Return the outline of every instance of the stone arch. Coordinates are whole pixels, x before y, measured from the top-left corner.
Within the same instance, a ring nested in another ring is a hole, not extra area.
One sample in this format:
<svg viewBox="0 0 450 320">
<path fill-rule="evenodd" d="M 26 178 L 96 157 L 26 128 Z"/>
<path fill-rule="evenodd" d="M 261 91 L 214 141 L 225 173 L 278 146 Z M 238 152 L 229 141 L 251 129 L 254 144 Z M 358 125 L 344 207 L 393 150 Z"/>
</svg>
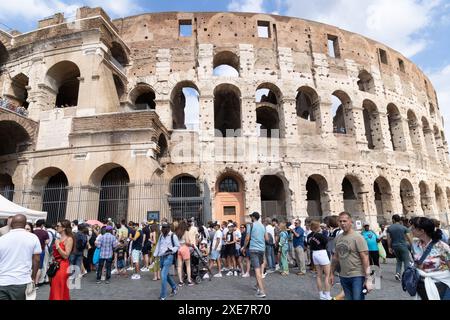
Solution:
<svg viewBox="0 0 450 320">
<path fill-rule="evenodd" d="M 314 122 L 320 118 L 320 98 L 317 93 L 313 88 L 306 86 L 302 86 L 297 90 L 296 103 L 296 108 L 297 118 L 308 120 Z"/>
<path fill-rule="evenodd" d="M 432 203 L 432 199 L 431 195 L 430 190 L 426 182 L 422 181 L 421 180 L 419 184 L 420 198 L 420 202 L 422 210 L 424 215 L 428 217 L 432 216 L 433 210 Z"/>
<path fill-rule="evenodd" d="M 288 216 L 288 204 L 290 196 L 289 189 L 285 179 L 284 179 L 278 175 L 265 175 L 261 177 L 259 187 L 260 187 L 261 205 L 262 211 L 261 213 L 263 218 L 270 217 L 279 217 L 286 220 Z"/>
<path fill-rule="evenodd" d="M 118 63 L 121 67 L 125 67 L 129 62 L 128 56 L 125 49 L 122 46 L 122 45 L 117 42 L 113 41 L 111 44 L 110 51 L 111 56 L 114 60 L 113 61 Z"/>
<path fill-rule="evenodd" d="M 229 84 L 219 84 L 214 90 L 214 120 L 216 135 L 220 133 L 223 137 L 227 137 L 227 130 L 233 130 L 234 136 L 240 136 L 241 134 L 242 121 L 241 114 L 241 91 L 236 86 Z"/>
<path fill-rule="evenodd" d="M 427 152 L 429 157 L 434 157 L 436 156 L 435 143 L 433 133 L 430 127 L 428 120 L 424 117 L 423 116 L 421 120 L 422 124 L 422 129 L 426 147 L 427 148 Z"/>
<path fill-rule="evenodd" d="M 375 204 L 377 212 L 377 222 L 385 224 L 390 222 L 390 218 L 393 214 L 393 202 L 392 189 L 390 184 L 388 180 L 383 176 L 379 176 L 374 182 L 373 190 L 374 192 Z"/>
<path fill-rule="evenodd" d="M 22 107 L 27 109 L 29 104 L 27 101 L 28 97 L 28 93 L 29 77 L 22 73 L 19 73 L 11 79 L 11 85 L 9 91 L 5 96 L 8 98 L 10 104 L 11 103 L 18 108 Z"/>
<path fill-rule="evenodd" d="M 437 150 L 436 151 L 438 155 L 438 159 L 439 158 L 442 160 L 440 161 L 445 161 L 444 158 L 444 143 L 442 139 L 441 133 L 436 125 L 434 125 L 433 129 L 434 139 L 436 146 Z"/>
<path fill-rule="evenodd" d="M 314 218 L 318 220 L 318 221 L 322 221 L 323 217 L 329 214 L 330 209 L 329 206 L 330 199 L 329 196 L 329 190 L 328 183 L 325 177 L 319 174 L 314 174 L 309 176 L 306 182 L 306 189 L 307 213 L 310 218 Z"/>
<path fill-rule="evenodd" d="M 407 115 L 409 129 L 409 133 L 412 145 L 414 149 L 420 151 L 421 149 L 421 140 L 420 125 L 415 114 L 412 110 L 408 110 Z"/>
<path fill-rule="evenodd" d="M 50 89 L 48 93 L 50 95 L 49 100 L 54 101 L 54 105 L 58 108 L 70 107 L 78 105 L 79 87 L 80 69 L 74 62 L 65 60 L 54 64 L 46 73 L 45 81 Z"/>
<path fill-rule="evenodd" d="M 436 115 L 436 110 L 433 104 L 431 102 L 429 105 L 429 113 L 431 118 L 434 119 Z"/>
<path fill-rule="evenodd" d="M 364 219 L 364 206 L 362 198 L 363 189 L 363 185 L 361 181 L 358 177 L 354 175 L 349 174 L 344 177 L 342 182 L 343 202 L 345 211 L 350 213 L 351 215 L 360 219 Z"/>
<path fill-rule="evenodd" d="M 230 51 L 222 51 L 215 54 L 213 60 L 213 76 L 232 76 L 239 77 L 240 73 L 240 60 L 238 55 Z"/>
<path fill-rule="evenodd" d="M 403 215 L 408 216 L 414 215 L 416 211 L 415 192 L 413 186 L 409 180 L 407 179 L 403 179 L 400 183 L 400 195 L 403 211 Z"/>
<path fill-rule="evenodd" d="M 138 83 L 135 88 L 130 91 L 129 95 L 129 99 L 133 105 L 135 110 L 155 110 L 156 106 L 155 100 L 156 96 L 154 89 L 149 85 L 145 83 Z"/>
<path fill-rule="evenodd" d="M 402 118 L 398 108 L 395 104 L 391 103 L 387 106 L 387 115 L 389 127 L 392 146 L 394 151 L 405 151 L 406 147 L 404 133 L 403 134 Z"/>
<path fill-rule="evenodd" d="M 173 129 L 184 129 L 197 130 L 199 129 L 200 115 L 200 107 L 199 103 L 200 91 L 195 83 L 191 81 L 182 81 L 177 84 L 172 91 L 170 101 L 172 115 Z"/>
<path fill-rule="evenodd" d="M 1 112 L 1 108 L 0 111 L 0 122 L 13 122 L 17 124 L 23 128 L 27 133 L 30 139 L 31 143 L 35 143 L 37 136 L 37 130 L 38 126 L 37 123 L 33 121 L 9 112 Z"/>
<path fill-rule="evenodd" d="M 119 102 L 121 102 L 125 99 L 126 89 L 125 85 L 121 78 L 116 74 L 113 74 L 113 79 L 117 95 Z"/>
<path fill-rule="evenodd" d="M 217 176 L 215 183 L 214 205 L 215 209 L 215 219 L 221 221 L 230 219 L 239 223 L 245 221 L 245 181 L 243 176 L 237 172 L 231 169 L 226 169 Z"/>
<path fill-rule="evenodd" d="M 256 109 L 256 116 L 257 120 L 256 122 L 258 127 L 259 137 L 276 138 L 281 137 L 280 132 L 280 119 L 279 114 L 277 110 L 268 106 L 261 106 Z"/>
<path fill-rule="evenodd" d="M 169 152 L 167 140 L 164 134 L 161 134 L 158 139 L 158 143 L 157 147 L 156 158 L 158 161 L 162 159 L 161 158 L 167 157 L 169 154 Z"/>
<path fill-rule="evenodd" d="M 0 195 L 4 197 L 10 201 L 13 201 L 14 195 L 15 186 L 12 179 L 11 175 L 7 174 L 0 174 Z"/>
<path fill-rule="evenodd" d="M 256 103 L 269 103 L 278 106 L 280 105 L 283 99 L 283 95 L 281 91 L 278 86 L 272 83 L 268 82 L 264 82 L 257 86 L 255 97 Z"/>
<path fill-rule="evenodd" d="M 5 120 L 0 119 L 0 156 L 10 154 L 20 153 L 28 150 L 33 143 L 32 139 L 28 131 L 19 123 L 15 121 Z"/>
<path fill-rule="evenodd" d="M 233 170 L 225 170 L 225 171 L 219 174 L 216 179 L 215 188 L 216 193 L 221 192 L 226 192 L 224 191 L 220 191 L 220 186 L 224 179 L 228 178 L 232 178 L 237 184 L 237 186 L 239 191 L 237 192 L 244 192 L 246 187 L 245 186 L 245 181 L 243 176 L 239 173 Z"/>
<path fill-rule="evenodd" d="M 368 93 L 375 94 L 375 83 L 373 77 L 368 71 L 363 69 L 359 73 L 358 77 L 358 81 L 357 83 L 360 91 L 366 92 Z"/>
<path fill-rule="evenodd" d="M 434 216 L 438 218 L 445 215 L 446 211 L 446 207 L 445 203 L 444 196 L 442 189 L 438 184 L 436 184 L 434 194 L 435 192 L 436 206 L 437 211 L 436 214 Z"/>
<path fill-rule="evenodd" d="M 171 215 L 173 221 L 188 219 L 192 217 L 196 218 L 198 222 L 203 217 L 203 200 L 201 197 L 202 192 L 200 187 L 200 183 L 198 179 L 189 174 L 181 174 L 176 176 L 170 181 L 169 188 L 169 203 Z"/>
<path fill-rule="evenodd" d="M 375 149 L 383 149 L 383 136 L 380 118 L 377 106 L 370 100 L 363 100 L 363 114 L 365 133 L 368 144 L 368 148 L 372 150 Z"/>
<path fill-rule="evenodd" d="M 109 172 L 114 169 L 119 168 L 124 168 L 125 171 L 129 177 L 129 181 L 130 179 L 129 170 L 124 166 L 117 163 L 112 162 L 110 163 L 106 163 L 99 166 L 93 170 L 89 177 L 88 183 L 92 186 L 97 186 L 97 187 L 101 186 L 101 183 L 104 176 Z"/>
<path fill-rule="evenodd" d="M 352 108 L 352 100 L 348 94 L 341 90 L 338 90 L 332 93 L 332 110 L 331 114 L 333 118 L 333 132 L 337 134 L 350 134 L 354 132 L 354 130 L 351 125 L 353 123 Z"/>
</svg>

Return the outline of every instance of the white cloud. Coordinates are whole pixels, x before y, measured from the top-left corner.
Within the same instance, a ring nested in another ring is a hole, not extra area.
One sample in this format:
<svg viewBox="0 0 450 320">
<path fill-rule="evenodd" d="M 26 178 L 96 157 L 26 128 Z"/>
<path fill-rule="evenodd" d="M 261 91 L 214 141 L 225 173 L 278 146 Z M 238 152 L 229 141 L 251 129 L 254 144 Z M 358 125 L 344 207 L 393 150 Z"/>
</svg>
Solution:
<svg viewBox="0 0 450 320">
<path fill-rule="evenodd" d="M 110 16 L 114 18 L 119 17 L 124 17 L 142 11 L 142 9 L 136 2 L 138 1 L 130 0 L 113 0 L 115 1 L 107 0 L 88 0 L 84 2 L 91 7 L 102 7 Z"/>
<path fill-rule="evenodd" d="M 290 15 L 330 24 L 351 31 L 359 33 L 389 45 L 409 57 L 413 56 L 425 48 L 428 40 L 424 34 L 418 34 L 433 23 L 434 14 L 443 0 L 368 0 L 364 1 L 356 0 L 318 0 L 314 1 L 304 0 L 286 0 L 287 14 Z"/>
<path fill-rule="evenodd" d="M 450 83 L 449 78 L 450 80 L 450 65 L 447 65 L 442 69 L 430 74 L 430 77 L 438 95 L 439 104 L 439 108 L 441 113 L 444 118 L 446 134 L 447 141 L 450 141 Z"/>
<path fill-rule="evenodd" d="M 257 12 L 255 13 L 265 12 L 263 5 L 264 0 L 234 0 L 228 5 L 228 9 L 229 11 L 242 12 Z"/>
</svg>

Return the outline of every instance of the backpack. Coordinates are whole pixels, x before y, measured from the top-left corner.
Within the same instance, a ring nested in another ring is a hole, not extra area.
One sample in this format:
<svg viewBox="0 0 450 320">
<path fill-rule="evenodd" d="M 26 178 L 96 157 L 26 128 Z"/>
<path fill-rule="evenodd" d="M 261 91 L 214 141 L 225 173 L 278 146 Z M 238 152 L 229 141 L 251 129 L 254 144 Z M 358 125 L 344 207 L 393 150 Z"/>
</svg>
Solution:
<svg viewBox="0 0 450 320">
<path fill-rule="evenodd" d="M 417 292 L 417 287 L 420 280 L 420 276 L 417 269 L 417 265 L 422 265 L 425 260 L 430 253 L 432 248 L 437 242 L 433 241 L 427 247 L 419 261 L 415 261 L 415 263 L 407 267 L 404 272 L 402 276 L 402 289 L 410 294 L 410 296 L 416 296 Z"/>
<path fill-rule="evenodd" d="M 77 233 L 76 238 L 76 252 L 81 253 L 86 249 L 87 245 L 87 237 L 86 235 L 81 233 Z"/>
</svg>

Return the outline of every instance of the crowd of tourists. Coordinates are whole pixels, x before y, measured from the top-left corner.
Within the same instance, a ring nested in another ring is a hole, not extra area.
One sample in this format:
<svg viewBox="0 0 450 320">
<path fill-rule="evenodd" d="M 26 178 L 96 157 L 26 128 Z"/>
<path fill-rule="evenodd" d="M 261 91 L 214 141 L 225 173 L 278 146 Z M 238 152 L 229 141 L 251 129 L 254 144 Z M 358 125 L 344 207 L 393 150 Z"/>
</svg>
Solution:
<svg viewBox="0 0 450 320">
<path fill-rule="evenodd" d="M 17 215 L 9 218 L 6 226 L 0 229 L 0 300 L 34 299 L 38 287 L 50 284 L 49 300 L 70 300 L 69 282 L 91 272 L 95 272 L 97 285 L 109 284 L 114 276 L 142 282 L 142 273 L 151 273 L 153 282 L 160 281 L 160 299 L 164 300 L 177 294 L 180 287 L 191 287 L 203 281 L 230 277 L 255 278 L 255 297 L 267 298 L 264 278 L 277 272 L 283 278 L 294 272 L 300 279 L 310 272 L 315 277 L 317 288 L 317 298 L 323 300 L 365 300 L 365 295 L 373 291 L 373 278 L 389 257 L 397 259 L 396 272 L 391 277 L 404 284 L 404 271 L 414 265 L 421 278 L 416 285 L 417 297 L 424 300 L 450 300 L 450 252 L 448 234 L 440 228 L 439 221 L 423 217 L 409 219 L 394 215 L 390 226 L 384 225 L 372 230 L 370 223 L 364 223 L 361 230 L 356 230 L 352 216 L 346 212 L 317 221 L 313 219 L 285 221 L 267 218 L 263 219 L 258 212 L 250 213 L 248 223 L 239 223 L 235 221 L 209 222 L 205 225 L 193 218 L 169 223 L 166 219 L 138 223 L 125 221 L 115 222 L 110 219 L 103 222 L 62 220 L 53 226 L 40 219 L 34 224 L 27 222 L 25 215 Z M 341 291 L 336 297 L 331 297 L 331 289 L 339 283 Z"/>
</svg>

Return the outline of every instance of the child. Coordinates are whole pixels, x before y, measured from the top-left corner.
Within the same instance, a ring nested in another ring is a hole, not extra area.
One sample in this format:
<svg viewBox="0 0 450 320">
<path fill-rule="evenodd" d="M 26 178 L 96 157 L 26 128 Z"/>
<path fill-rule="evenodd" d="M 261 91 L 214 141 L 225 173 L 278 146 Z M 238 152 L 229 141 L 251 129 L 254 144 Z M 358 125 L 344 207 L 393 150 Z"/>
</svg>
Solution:
<svg viewBox="0 0 450 320">
<path fill-rule="evenodd" d="M 120 242 L 118 246 L 115 250 L 115 256 L 117 263 L 117 269 L 119 270 L 119 274 L 122 276 L 126 276 L 127 274 L 127 272 L 125 268 L 125 257 L 126 251 L 125 244 L 124 240 L 120 240 Z"/>
</svg>

